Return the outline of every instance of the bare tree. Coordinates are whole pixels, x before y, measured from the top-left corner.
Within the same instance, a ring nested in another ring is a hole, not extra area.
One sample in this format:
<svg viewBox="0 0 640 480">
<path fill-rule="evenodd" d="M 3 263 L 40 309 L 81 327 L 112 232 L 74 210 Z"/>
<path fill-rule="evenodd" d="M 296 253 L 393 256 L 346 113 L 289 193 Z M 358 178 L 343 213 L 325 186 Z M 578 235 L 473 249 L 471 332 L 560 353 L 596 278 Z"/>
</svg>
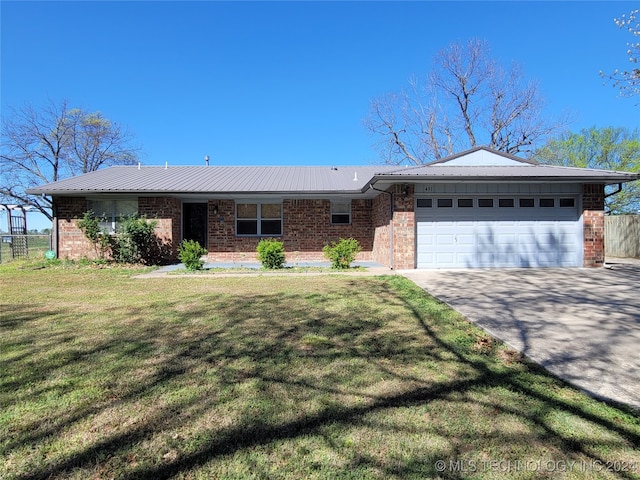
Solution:
<svg viewBox="0 0 640 480">
<path fill-rule="evenodd" d="M 542 117 L 544 102 L 536 83 L 525 81 L 519 68 L 515 64 L 508 70 L 502 69 L 491 56 L 486 42 L 474 39 L 464 44 L 455 43 L 437 53 L 434 62 L 434 67 L 423 82 L 415 78 L 409 79 L 409 88 L 397 94 L 391 94 L 372 101 L 370 113 L 364 124 L 378 139 L 377 144 L 385 163 L 393 164 L 408 163 L 418 165 L 479 145 L 483 145 L 513 154 L 530 152 L 549 135 L 563 127 L 567 120 L 545 121 Z"/>
<path fill-rule="evenodd" d="M 51 220 L 52 216 L 50 198 L 27 195 L 26 189 L 111 165 L 133 164 L 138 160 L 139 148 L 132 145 L 133 136 L 129 131 L 105 118 L 99 112 L 89 113 L 83 110 L 69 108 L 66 100 L 56 104 L 52 101 L 42 109 L 35 109 L 29 104 L 18 110 L 12 108 L 10 117 L 2 118 L 2 140 L 0 152 L 0 196 L 8 200 L 35 207 Z"/>
<path fill-rule="evenodd" d="M 631 68 L 621 70 L 617 69 L 610 75 L 606 75 L 601 70 L 600 75 L 604 78 L 611 80 L 614 87 L 619 88 L 621 95 L 629 97 L 637 95 L 640 95 L 640 69 L 637 65 L 640 60 L 640 41 L 627 43 L 627 51 L 628 59 L 632 66 Z M 632 10 L 628 16 L 623 15 L 619 18 L 613 20 L 619 28 L 627 30 L 633 37 L 640 37 L 640 23 L 639 18 L 640 10 Z"/>
</svg>

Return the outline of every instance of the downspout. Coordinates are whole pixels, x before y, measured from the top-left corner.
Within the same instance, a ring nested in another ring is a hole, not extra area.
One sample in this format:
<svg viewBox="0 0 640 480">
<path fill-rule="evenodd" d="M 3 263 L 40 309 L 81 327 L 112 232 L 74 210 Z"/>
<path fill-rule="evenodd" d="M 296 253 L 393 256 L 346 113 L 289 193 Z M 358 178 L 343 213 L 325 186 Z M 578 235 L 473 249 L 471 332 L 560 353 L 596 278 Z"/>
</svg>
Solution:
<svg viewBox="0 0 640 480">
<path fill-rule="evenodd" d="M 617 190 L 614 191 L 604 195 L 604 199 L 615 195 L 621 192 L 623 188 L 623 184 L 622 183 L 618 183 L 617 186 Z M 611 213 L 609 212 L 604 212 L 607 213 Z"/>
<path fill-rule="evenodd" d="M 59 239 L 58 224 L 57 205 L 53 201 L 52 197 L 52 217 L 53 215 L 52 223 L 52 227 L 50 247 L 55 253 L 57 258 L 59 258 Z"/>
<path fill-rule="evenodd" d="M 393 224 L 394 202 L 393 193 L 385 190 L 381 190 L 377 189 L 371 184 L 368 185 L 372 190 L 389 195 L 390 203 L 390 211 L 389 234 L 389 267 L 392 271 L 394 269 L 393 254 Z"/>
</svg>

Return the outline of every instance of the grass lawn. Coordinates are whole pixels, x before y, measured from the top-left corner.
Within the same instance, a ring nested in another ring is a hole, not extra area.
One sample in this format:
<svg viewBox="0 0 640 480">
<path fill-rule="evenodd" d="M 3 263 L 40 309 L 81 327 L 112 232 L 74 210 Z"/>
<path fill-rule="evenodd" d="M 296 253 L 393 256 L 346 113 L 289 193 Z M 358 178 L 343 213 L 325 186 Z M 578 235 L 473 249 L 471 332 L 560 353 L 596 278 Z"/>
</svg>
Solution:
<svg viewBox="0 0 640 480">
<path fill-rule="evenodd" d="M 630 409 L 615 407 L 593 400 L 525 361 L 401 277 L 352 277 L 339 275 L 220 278 L 213 276 L 132 279 L 131 270 L 60 267 L 35 270 L 15 264 L 0 267 L 0 479 L 262 478 L 640 478 L 640 415 Z"/>
</svg>

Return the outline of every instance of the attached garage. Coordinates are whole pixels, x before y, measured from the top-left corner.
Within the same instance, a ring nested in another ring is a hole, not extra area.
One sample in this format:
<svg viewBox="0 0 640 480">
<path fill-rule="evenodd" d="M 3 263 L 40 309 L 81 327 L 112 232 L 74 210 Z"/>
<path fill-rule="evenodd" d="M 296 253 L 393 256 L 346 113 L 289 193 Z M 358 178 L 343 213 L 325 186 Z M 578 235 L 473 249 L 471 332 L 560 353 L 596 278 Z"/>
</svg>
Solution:
<svg viewBox="0 0 640 480">
<path fill-rule="evenodd" d="M 372 189 L 388 193 L 390 217 L 378 216 L 373 219 L 376 224 L 374 251 L 380 246 L 376 259 L 384 260 L 385 243 L 391 253 L 389 265 L 396 269 L 539 267 L 598 267 L 604 265 L 604 227 L 605 187 L 615 185 L 608 193 L 620 192 L 623 183 L 637 180 L 640 176 L 633 173 L 539 164 L 534 161 L 484 147 L 476 148 L 423 165 L 381 172 L 372 179 Z"/>
<path fill-rule="evenodd" d="M 494 267 L 577 267 L 583 264 L 583 229 L 579 207 L 580 196 L 574 185 L 559 186 L 555 190 L 538 185 L 512 185 L 507 193 L 500 193 L 498 185 L 459 185 L 446 188 L 439 194 L 417 197 L 415 203 L 416 233 L 416 268 L 471 268 Z M 460 193 L 463 188 L 467 193 Z"/>
</svg>

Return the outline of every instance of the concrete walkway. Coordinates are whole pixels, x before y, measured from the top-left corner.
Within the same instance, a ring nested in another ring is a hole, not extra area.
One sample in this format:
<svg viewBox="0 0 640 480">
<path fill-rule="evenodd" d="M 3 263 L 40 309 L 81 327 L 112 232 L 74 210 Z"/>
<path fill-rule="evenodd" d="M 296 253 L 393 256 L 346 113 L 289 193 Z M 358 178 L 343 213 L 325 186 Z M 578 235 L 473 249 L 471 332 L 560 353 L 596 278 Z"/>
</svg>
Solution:
<svg viewBox="0 0 640 480">
<path fill-rule="evenodd" d="M 410 270 L 399 272 L 443 301 L 491 334 L 559 376 L 595 397 L 614 400 L 640 408 L 640 262 L 612 259 L 611 268 L 593 269 L 491 269 L 465 270 Z"/>
<path fill-rule="evenodd" d="M 395 272 L 384 266 L 375 262 L 353 262 L 352 267 L 361 267 L 365 269 L 337 270 L 330 270 L 330 262 L 299 262 L 295 264 L 285 264 L 285 268 L 299 267 L 324 268 L 324 271 L 315 270 L 295 272 L 274 270 L 270 271 L 261 270 L 261 264 L 256 262 L 230 263 L 215 262 L 203 264 L 204 272 L 192 273 L 187 273 L 183 264 L 168 265 L 147 273 L 134 276 L 134 278 L 159 278 L 163 277 L 182 278 L 186 276 L 201 277 L 208 275 L 218 277 L 241 277 L 249 275 L 276 276 L 285 274 L 289 275 L 308 276 L 319 275 L 342 274 L 357 276 L 365 276 L 395 274 Z"/>
</svg>

